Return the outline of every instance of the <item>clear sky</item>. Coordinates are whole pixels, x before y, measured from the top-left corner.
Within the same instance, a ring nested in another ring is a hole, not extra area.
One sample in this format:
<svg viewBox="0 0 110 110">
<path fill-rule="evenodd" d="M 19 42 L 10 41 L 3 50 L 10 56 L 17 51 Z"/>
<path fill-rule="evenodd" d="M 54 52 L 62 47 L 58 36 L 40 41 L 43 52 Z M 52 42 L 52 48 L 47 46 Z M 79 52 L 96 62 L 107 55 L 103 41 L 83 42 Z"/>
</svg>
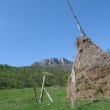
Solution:
<svg viewBox="0 0 110 110">
<path fill-rule="evenodd" d="M 75 53 L 75 48 L 73 47 L 76 37 L 80 35 L 76 25 L 73 21 L 72 15 L 70 10 L 67 4 L 66 0 L 0 0 L 0 64 L 6 64 L 14 66 L 22 66 L 31 65 L 33 62 L 41 60 L 46 58 L 57 57 L 59 58 L 64 57 L 70 60 L 72 60 Z M 103 49 L 105 50 L 110 47 L 110 0 L 70 0 L 72 5 L 75 10 L 76 15 L 78 16 L 79 20 L 83 27 L 86 33 L 91 39 L 91 40 Z"/>
</svg>

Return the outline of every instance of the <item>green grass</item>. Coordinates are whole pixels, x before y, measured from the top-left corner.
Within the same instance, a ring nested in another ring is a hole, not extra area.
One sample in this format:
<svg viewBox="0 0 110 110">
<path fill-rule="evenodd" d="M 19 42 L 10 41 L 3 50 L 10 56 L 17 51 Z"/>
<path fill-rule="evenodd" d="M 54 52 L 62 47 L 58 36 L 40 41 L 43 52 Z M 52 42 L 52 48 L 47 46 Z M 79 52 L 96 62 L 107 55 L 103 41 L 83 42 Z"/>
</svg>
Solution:
<svg viewBox="0 0 110 110">
<path fill-rule="evenodd" d="M 65 88 L 47 88 L 47 90 L 50 94 L 50 95 L 52 98 L 54 102 L 52 103 L 51 103 L 45 93 L 44 95 L 43 102 L 38 104 L 35 103 L 34 95 L 33 90 L 34 89 L 30 89 L 26 88 L 27 89 L 16 89 L 4 90 L 0 90 L 0 110 L 71 110 L 71 103 L 69 102 L 64 101 L 64 97 L 66 96 Z M 77 106 L 77 110 L 110 110 L 110 100 L 104 99 L 101 100 L 97 102 L 85 101 L 78 101 Z M 37 88 L 38 92 L 38 96 L 39 96 L 40 90 L 40 88 Z"/>
</svg>

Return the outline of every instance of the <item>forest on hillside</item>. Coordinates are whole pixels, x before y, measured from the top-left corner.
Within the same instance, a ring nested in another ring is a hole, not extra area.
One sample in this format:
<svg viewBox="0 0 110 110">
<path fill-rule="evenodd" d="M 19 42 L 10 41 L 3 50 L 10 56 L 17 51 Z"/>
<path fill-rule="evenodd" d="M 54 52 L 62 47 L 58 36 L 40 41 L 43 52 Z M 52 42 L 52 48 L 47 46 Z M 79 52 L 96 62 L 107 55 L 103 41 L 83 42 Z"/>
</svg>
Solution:
<svg viewBox="0 0 110 110">
<path fill-rule="evenodd" d="M 61 66 L 61 65 L 53 67 L 49 67 L 33 66 L 19 67 L 15 67 L 7 65 L 0 65 L 0 89 L 5 89 L 16 88 L 20 89 L 18 88 L 28 88 L 33 87 L 34 84 L 39 87 L 42 83 L 42 79 L 45 74 L 46 77 L 45 86 L 49 86 L 47 87 L 54 86 L 65 86 L 67 84 L 67 80 L 70 72 L 70 67 L 68 68 L 65 67 L 67 66 Z"/>
</svg>

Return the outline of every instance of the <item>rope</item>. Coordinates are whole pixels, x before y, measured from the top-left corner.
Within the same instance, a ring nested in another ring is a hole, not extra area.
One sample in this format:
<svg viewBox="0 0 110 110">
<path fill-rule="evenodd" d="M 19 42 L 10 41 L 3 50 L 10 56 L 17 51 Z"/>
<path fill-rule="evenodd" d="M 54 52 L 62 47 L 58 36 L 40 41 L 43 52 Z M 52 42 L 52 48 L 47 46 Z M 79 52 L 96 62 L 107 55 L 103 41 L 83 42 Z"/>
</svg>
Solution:
<svg viewBox="0 0 110 110">
<path fill-rule="evenodd" d="M 70 0 L 67 0 L 67 3 L 70 8 L 71 11 L 73 16 L 76 21 L 78 28 L 79 32 L 80 30 L 81 36 L 86 36 L 86 35 L 82 27 L 79 22 L 77 17 L 76 16 L 72 7 L 69 1 Z"/>
</svg>

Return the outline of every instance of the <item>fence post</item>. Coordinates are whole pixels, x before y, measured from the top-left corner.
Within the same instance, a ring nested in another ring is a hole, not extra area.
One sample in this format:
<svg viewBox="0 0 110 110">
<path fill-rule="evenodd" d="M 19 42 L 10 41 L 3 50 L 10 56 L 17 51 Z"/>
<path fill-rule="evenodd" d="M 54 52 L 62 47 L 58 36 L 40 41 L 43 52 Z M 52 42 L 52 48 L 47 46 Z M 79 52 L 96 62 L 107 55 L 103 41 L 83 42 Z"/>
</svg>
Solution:
<svg viewBox="0 0 110 110">
<path fill-rule="evenodd" d="M 44 89 L 45 77 L 47 76 L 44 76 L 43 79 L 42 85 L 41 92 L 39 100 L 39 102 L 42 102 Z"/>
<path fill-rule="evenodd" d="M 71 87 L 72 85 L 71 89 L 72 87 L 71 91 L 72 89 L 71 93 L 72 91 L 71 102 L 71 107 L 73 110 L 77 110 L 76 103 L 77 99 L 76 86 L 76 75 L 74 69 L 75 69 L 73 64 L 72 71 L 72 76 L 71 74 L 72 80 L 71 79 L 72 83 Z"/>
</svg>

